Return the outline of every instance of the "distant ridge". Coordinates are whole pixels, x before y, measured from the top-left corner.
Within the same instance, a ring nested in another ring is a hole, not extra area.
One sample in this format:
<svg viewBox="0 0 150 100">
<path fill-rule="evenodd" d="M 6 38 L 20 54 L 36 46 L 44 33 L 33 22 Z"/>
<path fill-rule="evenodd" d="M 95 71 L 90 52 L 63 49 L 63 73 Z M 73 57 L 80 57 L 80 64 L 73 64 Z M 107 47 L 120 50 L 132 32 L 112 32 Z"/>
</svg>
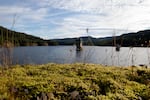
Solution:
<svg viewBox="0 0 150 100">
<path fill-rule="evenodd" d="M 142 30 L 144 31 L 140 31 L 135 33 L 126 33 L 119 36 L 116 36 L 116 43 L 122 45 L 120 46 L 128 47 L 132 46 L 137 47 L 145 47 L 150 46 L 150 30 Z M 113 46 L 114 44 L 114 37 L 108 37 L 100 38 L 96 38 L 89 36 L 85 37 L 81 37 L 83 41 L 83 45 L 90 45 L 88 44 L 89 38 L 93 43 L 93 45 L 98 46 Z M 60 45 L 73 45 L 75 41 L 76 38 L 66 38 L 64 39 L 52 39 L 55 41 Z"/>
</svg>

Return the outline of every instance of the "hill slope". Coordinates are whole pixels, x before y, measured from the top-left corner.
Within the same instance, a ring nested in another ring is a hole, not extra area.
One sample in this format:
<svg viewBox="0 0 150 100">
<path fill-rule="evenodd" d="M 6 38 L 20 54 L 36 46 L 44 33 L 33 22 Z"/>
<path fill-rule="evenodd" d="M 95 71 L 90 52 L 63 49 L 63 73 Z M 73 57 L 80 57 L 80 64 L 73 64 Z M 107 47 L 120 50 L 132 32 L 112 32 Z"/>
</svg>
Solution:
<svg viewBox="0 0 150 100">
<path fill-rule="evenodd" d="M 37 37 L 23 33 L 10 30 L 1 26 L 0 27 L 0 45 L 2 45 L 9 42 L 10 43 L 14 44 L 16 46 L 31 46 L 36 45 L 40 46 L 45 45 L 52 45 L 54 44 L 51 40 L 47 41 L 38 37 Z"/>
<path fill-rule="evenodd" d="M 118 36 L 116 36 L 116 44 L 120 44 L 122 46 L 137 46 L 135 47 L 148 46 L 150 43 L 150 30 L 143 30 L 145 31 L 140 31 L 136 33 L 128 33 Z M 104 46 L 113 46 L 114 44 L 114 37 L 97 38 L 94 38 L 89 36 L 87 37 L 81 37 L 83 41 L 83 45 L 89 45 Z M 75 38 L 67 38 L 65 39 L 53 39 L 57 42 L 59 43 L 57 44 L 64 45 L 73 45 L 75 42 Z"/>
<path fill-rule="evenodd" d="M 76 38 L 69 38 L 61 39 L 45 40 L 38 37 L 37 37 L 23 33 L 10 30 L 5 28 L 1 26 L 0 27 L 0 46 L 4 44 L 5 43 L 10 42 L 12 43 L 16 46 L 31 46 L 35 45 L 39 46 L 50 45 L 71 45 L 75 44 L 75 42 Z M 136 33 L 128 33 L 118 36 L 116 36 L 116 44 L 120 44 L 122 46 L 134 46 L 138 47 L 143 46 L 149 46 L 150 44 L 150 30 L 144 30 Z M 88 45 L 105 46 L 113 46 L 114 44 L 114 37 L 96 38 L 94 38 L 89 36 L 87 37 L 81 37 L 83 41 L 83 45 Z"/>
</svg>

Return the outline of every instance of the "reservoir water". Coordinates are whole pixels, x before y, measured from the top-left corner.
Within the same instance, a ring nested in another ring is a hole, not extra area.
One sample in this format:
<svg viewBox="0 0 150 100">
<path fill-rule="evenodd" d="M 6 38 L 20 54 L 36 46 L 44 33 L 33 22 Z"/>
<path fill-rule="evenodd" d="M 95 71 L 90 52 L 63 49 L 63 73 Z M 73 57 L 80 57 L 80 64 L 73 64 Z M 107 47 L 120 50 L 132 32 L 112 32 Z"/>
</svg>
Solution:
<svg viewBox="0 0 150 100">
<path fill-rule="evenodd" d="M 132 47 L 133 48 L 125 47 L 121 47 L 120 51 L 118 53 L 115 49 L 115 47 L 110 47 L 92 46 L 83 46 L 83 50 L 81 51 L 76 51 L 76 47 L 74 46 L 34 46 L 32 47 L 16 47 L 12 49 L 12 60 L 13 64 L 36 64 L 55 63 L 90 63 L 107 65 L 124 66 L 138 65 L 143 64 L 141 65 L 146 65 L 150 66 L 150 48 L 146 48 Z M 0 51 L 2 55 L 2 50 L 0 50 Z"/>
</svg>

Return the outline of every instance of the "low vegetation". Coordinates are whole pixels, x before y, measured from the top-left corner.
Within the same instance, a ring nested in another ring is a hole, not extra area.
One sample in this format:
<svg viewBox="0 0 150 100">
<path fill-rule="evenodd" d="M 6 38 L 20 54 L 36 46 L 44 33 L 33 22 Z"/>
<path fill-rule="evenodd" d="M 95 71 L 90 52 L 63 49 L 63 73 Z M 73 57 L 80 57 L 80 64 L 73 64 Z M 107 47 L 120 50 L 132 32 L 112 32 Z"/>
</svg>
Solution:
<svg viewBox="0 0 150 100">
<path fill-rule="evenodd" d="M 52 64 L 38 65 L 16 65 L 6 69 L 7 68 L 0 67 L 0 100 L 150 100 L 150 69 L 148 68 L 134 67 L 113 67 L 91 64 L 54 64 L 50 63 Z"/>
</svg>

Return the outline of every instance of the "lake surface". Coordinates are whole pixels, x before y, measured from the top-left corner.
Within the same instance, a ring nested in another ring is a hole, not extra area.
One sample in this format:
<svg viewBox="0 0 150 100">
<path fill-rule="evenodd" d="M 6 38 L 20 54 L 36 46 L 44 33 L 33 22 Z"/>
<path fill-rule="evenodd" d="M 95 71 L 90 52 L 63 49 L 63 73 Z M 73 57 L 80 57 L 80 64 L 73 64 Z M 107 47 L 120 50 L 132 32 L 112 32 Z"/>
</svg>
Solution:
<svg viewBox="0 0 150 100">
<path fill-rule="evenodd" d="M 121 47 L 119 52 L 116 52 L 114 47 L 109 47 L 91 46 L 83 46 L 83 50 L 81 51 L 76 51 L 76 47 L 74 46 L 36 46 L 32 47 L 16 47 L 12 49 L 12 53 L 13 61 L 12 59 L 13 64 L 36 64 L 55 63 L 90 63 L 108 65 L 126 66 L 144 64 L 150 66 L 150 48 L 135 48 L 137 47 L 131 48 L 125 47 Z M 2 53 L 2 51 L 0 48 L 0 52 Z"/>
</svg>

